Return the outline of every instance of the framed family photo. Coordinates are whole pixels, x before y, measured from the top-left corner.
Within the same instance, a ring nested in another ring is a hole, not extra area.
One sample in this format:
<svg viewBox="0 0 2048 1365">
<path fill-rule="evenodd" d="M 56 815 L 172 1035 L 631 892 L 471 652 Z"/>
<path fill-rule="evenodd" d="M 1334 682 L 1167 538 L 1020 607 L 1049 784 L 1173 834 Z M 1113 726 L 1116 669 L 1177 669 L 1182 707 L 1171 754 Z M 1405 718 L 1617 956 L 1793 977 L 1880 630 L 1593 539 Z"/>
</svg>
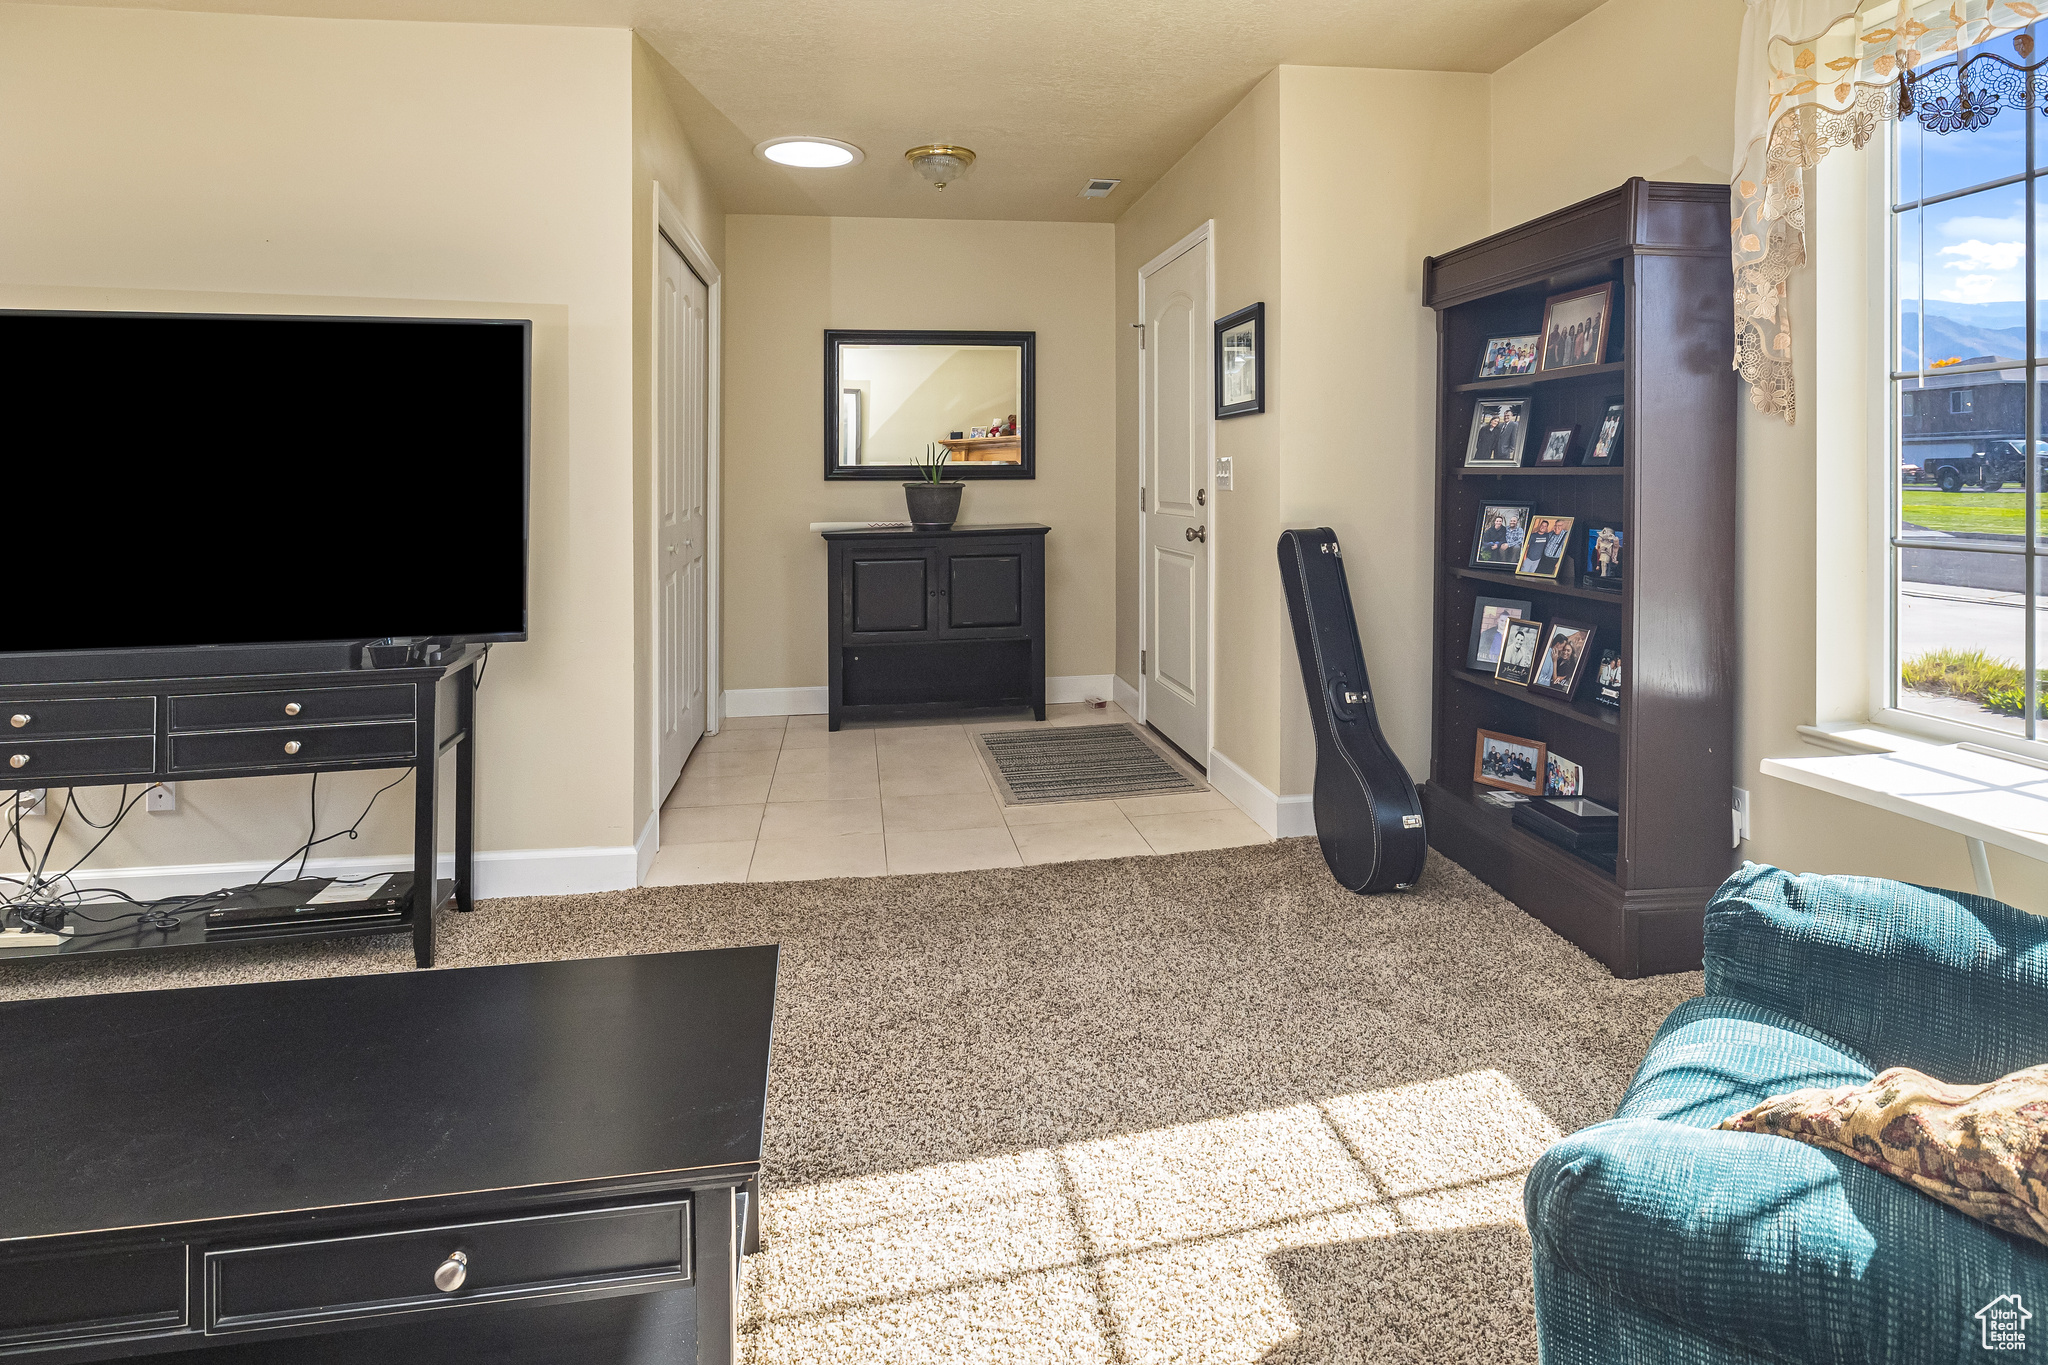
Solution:
<svg viewBox="0 0 2048 1365">
<path fill-rule="evenodd" d="M 1476 404 L 1464 463 L 1467 468 L 1517 468 L 1521 466 L 1523 448 L 1526 438 L 1530 399 L 1522 397 L 1503 399 L 1482 399 Z"/>
<path fill-rule="evenodd" d="M 1548 373 L 1605 364 L 1614 285 L 1607 283 L 1553 296 L 1546 300 L 1542 337 L 1541 371 Z"/>
<path fill-rule="evenodd" d="M 1539 335 L 1532 335 L 1489 338 L 1485 344 L 1477 378 L 1482 380 L 1533 374 L 1537 368 Z"/>
<path fill-rule="evenodd" d="M 1526 620 L 1533 610 L 1533 604 L 1527 601 L 1479 597 L 1475 600 L 1470 640 L 1468 644 L 1467 668 L 1493 674 L 1499 665 L 1509 623 L 1518 620 Z"/>
<path fill-rule="evenodd" d="M 1531 520 L 1516 572 L 1520 576 L 1556 579 L 1565 559 L 1575 518 L 1567 516 L 1535 516 Z"/>
<path fill-rule="evenodd" d="M 1476 732 L 1473 783 L 1480 785 L 1501 788 L 1540 798 L 1546 778 L 1547 747 L 1541 742 L 1482 729 Z"/>
<path fill-rule="evenodd" d="M 1537 664 L 1543 629 L 1542 623 L 1524 619 L 1509 619 L 1502 628 L 1502 642 L 1494 673 L 1498 680 L 1520 686 L 1528 686 Z"/>
<path fill-rule="evenodd" d="M 1535 461 L 1537 466 L 1559 467 L 1569 465 L 1577 445 L 1579 430 L 1577 425 L 1566 427 L 1552 428 L 1545 434 Z"/>
<path fill-rule="evenodd" d="M 1566 700 L 1572 698 L 1586 669 L 1595 628 L 1583 623 L 1558 619 L 1552 623 L 1548 640 L 1540 655 L 1530 686 L 1535 690 L 1545 691 Z"/>
<path fill-rule="evenodd" d="M 1623 405 L 1617 402 L 1608 405 L 1591 446 L 1584 457 L 1583 463 L 1588 466 L 1611 466 L 1620 464 L 1623 415 Z"/>
<path fill-rule="evenodd" d="M 1513 571 L 1519 563 L 1532 509 L 1528 505 L 1486 503 L 1480 509 L 1468 567 Z"/>
<path fill-rule="evenodd" d="M 1583 770 L 1578 764 L 1551 751 L 1546 756 L 1546 775 L 1544 795 L 1548 797 L 1575 797 L 1583 794 Z"/>
<path fill-rule="evenodd" d="M 1265 394 L 1263 301 L 1228 315 L 1215 323 L 1214 358 L 1215 416 L 1219 419 L 1265 412 Z"/>
</svg>

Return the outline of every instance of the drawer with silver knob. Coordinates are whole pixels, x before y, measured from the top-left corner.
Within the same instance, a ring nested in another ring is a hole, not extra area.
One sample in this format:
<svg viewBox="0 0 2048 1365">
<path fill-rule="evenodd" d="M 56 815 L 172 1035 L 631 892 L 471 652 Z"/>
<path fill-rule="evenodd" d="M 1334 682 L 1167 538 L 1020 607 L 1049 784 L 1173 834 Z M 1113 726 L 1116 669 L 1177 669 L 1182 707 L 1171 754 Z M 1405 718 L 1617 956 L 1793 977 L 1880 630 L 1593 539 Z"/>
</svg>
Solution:
<svg viewBox="0 0 2048 1365">
<path fill-rule="evenodd" d="M 146 697 L 73 698 L 0 702 L 0 740 L 23 738 L 63 738 L 152 734 L 156 723 L 156 699 Z"/>
<path fill-rule="evenodd" d="M 350 687 L 316 688 L 291 691 L 234 692 L 173 694 L 169 700 L 169 729 L 174 732 L 412 719 L 414 715 L 414 687 L 408 683 Z"/>
<path fill-rule="evenodd" d="M 209 1250 L 204 1257 L 205 1323 L 211 1335 L 365 1319 L 535 1298 L 661 1289 L 690 1279 L 689 1203 L 681 1200 L 285 1243 Z"/>
<path fill-rule="evenodd" d="M 45 781 L 101 777 L 110 781 L 147 780 L 154 774 L 156 750 L 155 738 L 146 735 L 133 737 L 49 740 L 26 740 L 10 729 L 0 729 L 0 789 L 43 785 Z"/>
<path fill-rule="evenodd" d="M 301 767 L 360 761 L 410 762 L 415 747 L 415 728 L 411 722 L 186 733 L 173 733 L 169 739 L 169 773 L 198 774 L 210 771 Z"/>
</svg>

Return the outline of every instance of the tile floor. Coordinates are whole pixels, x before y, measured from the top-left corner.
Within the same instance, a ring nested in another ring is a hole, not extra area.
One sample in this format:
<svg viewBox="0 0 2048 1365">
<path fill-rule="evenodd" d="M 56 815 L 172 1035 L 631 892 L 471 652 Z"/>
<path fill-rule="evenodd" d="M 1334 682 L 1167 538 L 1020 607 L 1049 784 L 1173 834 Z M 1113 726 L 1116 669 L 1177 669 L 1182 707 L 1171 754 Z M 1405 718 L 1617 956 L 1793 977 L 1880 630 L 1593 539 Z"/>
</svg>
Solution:
<svg viewBox="0 0 2048 1365">
<path fill-rule="evenodd" d="M 647 879 L 650 886 L 957 871 L 1226 847 L 1269 841 L 1264 831 L 1216 792 L 1004 808 L 969 737 L 976 730 L 1038 723 L 1028 720 L 869 724 L 829 733 L 824 716 L 728 718 L 721 733 L 701 740 L 661 815 L 661 845 Z M 1097 711 L 1078 705 L 1049 707 L 1047 725 L 1106 723 L 1131 719 L 1117 706 Z"/>
</svg>

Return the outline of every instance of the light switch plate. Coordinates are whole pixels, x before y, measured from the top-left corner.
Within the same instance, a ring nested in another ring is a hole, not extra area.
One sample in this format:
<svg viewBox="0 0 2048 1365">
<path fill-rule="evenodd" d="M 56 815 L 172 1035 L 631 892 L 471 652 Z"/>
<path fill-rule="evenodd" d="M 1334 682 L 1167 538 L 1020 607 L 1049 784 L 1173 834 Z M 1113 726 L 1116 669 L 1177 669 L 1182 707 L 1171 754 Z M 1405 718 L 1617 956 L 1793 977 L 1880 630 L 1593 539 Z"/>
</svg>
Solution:
<svg viewBox="0 0 2048 1365">
<path fill-rule="evenodd" d="M 1219 491 L 1233 491 L 1233 457 L 1219 456 L 1216 460 L 1214 487 Z"/>
</svg>

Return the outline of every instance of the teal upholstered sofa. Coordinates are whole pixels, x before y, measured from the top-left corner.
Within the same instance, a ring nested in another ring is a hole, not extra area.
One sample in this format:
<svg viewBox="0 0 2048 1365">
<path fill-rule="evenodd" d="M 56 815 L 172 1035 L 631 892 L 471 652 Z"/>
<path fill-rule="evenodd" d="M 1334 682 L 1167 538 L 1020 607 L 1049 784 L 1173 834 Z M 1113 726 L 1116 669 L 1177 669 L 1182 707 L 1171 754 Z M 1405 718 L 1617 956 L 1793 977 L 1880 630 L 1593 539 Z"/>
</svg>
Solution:
<svg viewBox="0 0 2048 1365">
<path fill-rule="evenodd" d="M 1706 913 L 1705 995 L 1682 1004 L 1661 1026 L 1615 1117 L 1555 1144 L 1531 1171 L 1524 1198 L 1533 1251 L 1540 1352 L 1544 1365 L 1759 1365 L 1763 1362 L 1909 1363 L 2048 1360 L 2048 1248 L 1992 1230 L 1851 1159 L 1774 1136 L 1715 1131 L 1714 1125 L 1772 1095 L 1803 1087 L 1861 1083 L 1888 1066 L 1909 1065 L 1951 1083 L 1979 1083 L 2048 1059 L 2048 922 L 1986 898 L 1869 879 L 1804 876 L 1748 864 L 1718 892 Z M 1983 1313 L 2018 1309 L 2027 1347 L 1985 1350 Z"/>
</svg>

